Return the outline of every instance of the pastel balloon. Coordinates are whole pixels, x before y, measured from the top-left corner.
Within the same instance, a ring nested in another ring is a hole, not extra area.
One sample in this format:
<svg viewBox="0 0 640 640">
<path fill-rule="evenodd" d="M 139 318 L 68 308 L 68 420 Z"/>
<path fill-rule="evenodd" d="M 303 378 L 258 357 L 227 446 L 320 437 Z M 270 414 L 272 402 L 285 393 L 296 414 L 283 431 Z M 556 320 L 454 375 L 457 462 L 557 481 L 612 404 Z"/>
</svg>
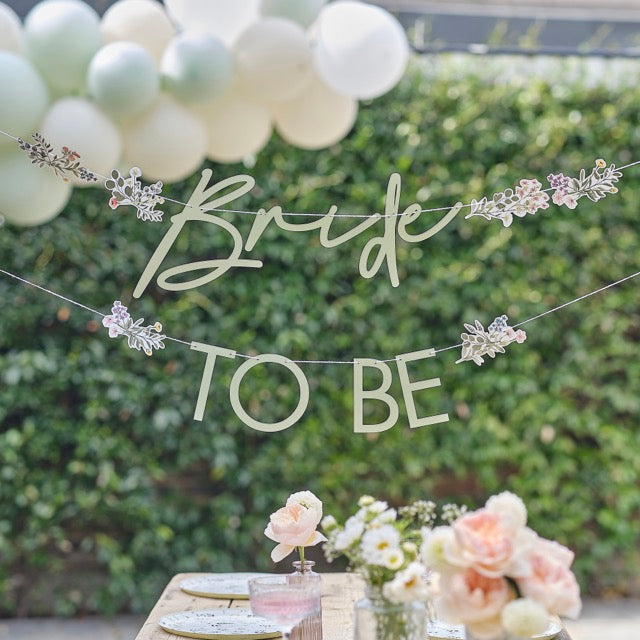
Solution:
<svg viewBox="0 0 640 640">
<path fill-rule="evenodd" d="M 208 135 L 207 156 L 212 160 L 219 162 L 238 162 L 259 152 L 266 144 L 270 138 L 272 130 L 270 114 L 268 110 L 264 105 L 251 101 L 234 87 L 221 98 L 208 104 L 199 105 L 193 110 L 204 122 Z"/>
<path fill-rule="evenodd" d="M 263 18 L 243 32 L 236 42 L 234 49 L 238 79 L 243 90 L 253 98 L 265 102 L 284 101 L 292 99 L 301 93 L 310 80 L 312 68 L 312 54 L 304 31 L 300 26 L 282 18 Z"/>
<path fill-rule="evenodd" d="M 46 110 L 49 98 L 46 86 L 38 73 L 28 60 L 14 53 L 7 51 L 0 51 L 0 90 L 1 94 L 0 103 L 0 129 L 14 136 L 26 137 L 36 130 Z M 8 137 L 0 135 L 0 147 L 15 143 Z"/>
<path fill-rule="evenodd" d="M 312 24 L 328 0 L 261 0 L 260 7 L 260 11 L 261 15 L 266 16 L 286 18 L 295 22 L 306 28 Z"/>
<path fill-rule="evenodd" d="M 124 131 L 124 155 L 131 166 L 140 166 L 145 179 L 172 182 L 186 178 L 196 170 L 205 158 L 207 133 L 204 124 L 192 113 L 168 96 L 162 96 L 148 112 L 126 124 Z"/>
<path fill-rule="evenodd" d="M 273 105 L 272 112 L 278 133 L 290 144 L 305 149 L 320 149 L 330 146 L 343 138 L 351 129 L 356 119 L 358 108 L 357 101 L 337 92 L 328 86 L 318 77 L 314 77 L 311 83 L 300 96 L 290 101 Z"/>
<path fill-rule="evenodd" d="M 243 31 L 258 18 L 258 10 L 259 0 L 163 0 L 169 13 L 184 30 L 201 30 L 216 36 L 228 45 L 232 44 L 239 35 Z"/>
<path fill-rule="evenodd" d="M 159 93 L 159 78 L 156 66 L 152 57 L 141 45 L 130 42 L 115 42 L 105 46 L 96 53 L 90 64 L 87 77 L 87 86 L 90 96 L 110 115 L 117 118 L 122 118 L 137 115 L 151 106 Z"/>
<path fill-rule="evenodd" d="M 71 185 L 55 175 L 52 170 L 46 167 L 41 168 L 33 165 L 24 153 L 17 148 L 0 150 L 0 212 L 9 222 L 19 226 L 35 226 L 50 221 L 62 211 L 68 202 L 72 189 Z"/>
<path fill-rule="evenodd" d="M 101 47 L 101 38 L 98 14 L 89 6 L 79 0 L 45 0 L 34 7 L 27 16 L 25 22 L 25 39 L 28 56 L 39 70 L 50 87 L 58 94 L 66 94 L 84 90 L 87 68 L 94 54 Z"/>
<path fill-rule="evenodd" d="M 166 88 L 177 98 L 186 102 L 204 102 L 222 95 L 230 85 L 233 73 L 233 59 L 230 52 L 221 40 L 214 36 L 203 32 L 185 32 L 174 39 L 165 52 L 162 60 L 161 69 Z"/>
<path fill-rule="evenodd" d="M 322 10 L 314 27 L 317 44 L 314 52 L 317 69 L 325 81 L 336 90 L 352 97 L 362 99 L 375 98 L 385 93 L 395 86 L 404 73 L 409 58 L 409 47 L 405 31 L 397 20 L 387 11 L 379 7 L 352 0 L 339 0 L 328 5 Z"/>
<path fill-rule="evenodd" d="M 0 50 L 5 50 L 17 53 L 22 53 L 24 49 L 23 35 L 21 22 L 14 10 L 4 3 L 0 2 Z"/>
<path fill-rule="evenodd" d="M 106 11 L 101 21 L 101 30 L 104 42 L 129 41 L 141 45 L 153 58 L 159 64 L 165 49 L 175 34 L 175 29 L 163 6 L 154 0 L 119 0 Z"/>
<path fill-rule="evenodd" d="M 108 117 L 94 104 L 83 98 L 68 97 L 60 100 L 51 106 L 45 117 L 41 127 L 42 135 L 57 149 L 66 146 L 80 154 L 80 163 L 91 171 L 105 175 L 109 175 L 120 159 L 122 147 L 120 132 Z M 86 186 L 92 184 L 70 175 L 71 184 Z"/>
</svg>

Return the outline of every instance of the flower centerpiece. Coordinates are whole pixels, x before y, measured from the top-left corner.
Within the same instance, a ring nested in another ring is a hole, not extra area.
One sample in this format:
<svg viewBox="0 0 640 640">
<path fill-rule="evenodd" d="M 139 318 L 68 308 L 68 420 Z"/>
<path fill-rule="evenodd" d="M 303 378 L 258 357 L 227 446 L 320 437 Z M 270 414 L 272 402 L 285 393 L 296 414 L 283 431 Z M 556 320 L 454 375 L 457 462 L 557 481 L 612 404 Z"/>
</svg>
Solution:
<svg viewBox="0 0 640 640">
<path fill-rule="evenodd" d="M 397 510 L 370 496 L 362 496 L 358 503 L 359 510 L 342 525 L 332 516 L 326 516 L 321 522 L 328 539 L 324 547 L 326 557 L 330 561 L 344 555 L 348 561 L 350 570 L 359 572 L 367 585 L 367 597 L 356 604 L 355 637 L 359 640 L 425 640 L 427 623 L 426 606 L 429 589 L 427 581 L 427 567 L 420 561 L 420 549 L 425 531 L 429 530 L 437 520 L 436 505 L 432 502 L 419 501 Z M 461 511 L 451 511 L 452 518 L 457 517 Z"/>
<path fill-rule="evenodd" d="M 522 500 L 513 493 L 504 492 L 490 498 L 483 509 L 463 514 L 449 526 L 436 527 L 426 535 L 421 548 L 421 560 L 436 571 L 439 579 L 434 604 L 438 617 L 448 622 L 466 625 L 467 637 L 482 640 L 501 640 L 505 638 L 528 639 L 547 630 L 552 615 L 576 618 L 581 610 L 579 586 L 570 568 L 574 555 L 572 551 L 556 542 L 541 538 L 527 526 L 527 510 Z"/>
</svg>

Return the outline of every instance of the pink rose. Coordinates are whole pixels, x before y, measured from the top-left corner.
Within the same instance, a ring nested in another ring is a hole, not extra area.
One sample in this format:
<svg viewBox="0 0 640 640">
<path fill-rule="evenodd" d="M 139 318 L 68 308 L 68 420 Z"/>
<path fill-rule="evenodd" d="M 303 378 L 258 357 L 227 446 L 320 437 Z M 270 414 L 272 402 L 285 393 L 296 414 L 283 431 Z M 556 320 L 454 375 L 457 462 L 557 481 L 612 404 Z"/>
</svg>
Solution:
<svg viewBox="0 0 640 640">
<path fill-rule="evenodd" d="M 497 578 L 507 575 L 511 577 L 525 576 L 531 571 L 525 559 L 536 534 L 525 527 L 517 527 L 508 519 L 486 509 L 481 509 L 465 515 L 453 523 L 452 527 L 454 531 L 456 543 L 446 550 L 445 555 L 447 561 L 454 566 L 469 567 L 490 578 Z"/>
<path fill-rule="evenodd" d="M 499 636 L 501 632 L 501 612 L 503 608 L 514 596 L 506 580 L 502 578 L 489 578 L 472 569 L 468 569 L 463 572 L 441 576 L 440 590 L 443 595 L 435 601 L 435 605 L 439 617 L 451 623 L 463 623 L 479 638 L 493 638 Z"/>
<path fill-rule="evenodd" d="M 551 613 L 572 618 L 577 618 L 581 610 L 580 590 L 575 577 L 570 568 L 574 555 L 572 551 L 560 544 L 539 537 L 529 556 L 529 560 L 532 571 L 530 575 L 517 581 L 522 594 L 537 601 L 546 607 Z"/>
<path fill-rule="evenodd" d="M 312 546 L 326 540 L 325 536 L 316 531 L 320 519 L 316 509 L 306 507 L 301 504 L 291 504 L 280 509 L 270 516 L 270 521 L 264 533 L 268 538 L 279 543 L 272 551 L 271 557 L 274 562 L 278 562 L 294 551 L 295 547 L 303 547 Z"/>
</svg>

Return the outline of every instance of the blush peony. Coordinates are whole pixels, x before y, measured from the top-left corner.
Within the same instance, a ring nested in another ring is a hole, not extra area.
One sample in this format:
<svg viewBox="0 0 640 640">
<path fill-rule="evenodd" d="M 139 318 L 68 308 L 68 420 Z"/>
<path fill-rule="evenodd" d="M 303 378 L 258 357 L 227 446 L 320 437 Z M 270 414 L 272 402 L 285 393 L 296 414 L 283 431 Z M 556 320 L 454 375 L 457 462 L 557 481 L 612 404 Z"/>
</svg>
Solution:
<svg viewBox="0 0 640 640">
<path fill-rule="evenodd" d="M 531 571 L 526 557 L 536 537 L 535 533 L 525 527 L 514 526 L 512 521 L 486 509 L 481 509 L 460 517 L 452 526 L 455 536 L 455 545 L 449 545 L 445 550 L 445 560 L 456 567 L 469 567 L 490 578 L 496 578 L 506 575 L 514 577 L 525 576 Z"/>
<path fill-rule="evenodd" d="M 320 520 L 321 516 L 317 508 L 308 508 L 299 503 L 294 503 L 278 510 L 270 516 L 270 521 L 264 533 L 270 539 L 279 543 L 272 551 L 271 557 L 274 562 L 278 562 L 294 551 L 295 547 L 305 547 L 314 545 L 327 540 L 324 536 L 316 530 Z"/>
<path fill-rule="evenodd" d="M 446 576 L 442 574 L 440 588 L 442 596 L 436 600 L 436 608 L 439 617 L 452 623 L 462 623 L 480 639 L 498 637 L 501 631 L 501 612 L 503 608 L 514 596 L 506 580 L 502 578 L 489 578 L 472 569 Z"/>
<path fill-rule="evenodd" d="M 518 587 L 523 595 L 532 598 L 546 607 L 549 612 L 571 618 L 578 618 L 582 607 L 579 587 L 575 577 L 570 568 L 574 555 L 572 551 L 556 542 L 538 538 L 529 556 L 531 575 L 517 580 Z"/>
</svg>

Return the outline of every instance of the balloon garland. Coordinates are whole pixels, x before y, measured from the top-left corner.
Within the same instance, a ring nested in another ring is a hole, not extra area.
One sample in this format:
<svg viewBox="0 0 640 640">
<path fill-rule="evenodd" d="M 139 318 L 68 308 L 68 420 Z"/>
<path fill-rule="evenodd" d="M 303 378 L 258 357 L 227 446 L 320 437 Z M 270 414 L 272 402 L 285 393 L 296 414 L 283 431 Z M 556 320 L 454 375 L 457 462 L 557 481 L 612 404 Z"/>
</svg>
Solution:
<svg viewBox="0 0 640 640">
<path fill-rule="evenodd" d="M 22 137 L 39 130 L 54 147 L 72 146 L 97 173 L 108 174 L 115 165 L 138 166 L 150 180 L 177 181 L 190 176 L 206 158 L 218 162 L 238 162 L 259 153 L 276 130 L 287 143 L 303 149 L 321 149 L 335 144 L 350 131 L 357 117 L 358 100 L 374 98 L 390 90 L 402 78 L 410 52 L 405 31 L 392 15 L 380 7 L 353 0 L 338 0 L 327 5 L 325 0 L 165 0 L 164 5 L 154 0 L 118 0 L 101 17 L 81 0 L 43 0 L 28 13 L 23 26 L 12 8 L 0 1 L 0 83 L 4 89 L 0 107 L 0 128 Z M 0 137 L 0 163 L 4 168 L 13 163 L 12 178 L 23 186 L 26 224 L 38 224 L 54 218 L 64 206 L 69 195 L 29 171 Z M 13 208 L 0 195 L 0 208 L 14 221 Z M 71 177 L 71 186 L 83 186 L 83 181 Z"/>
</svg>

